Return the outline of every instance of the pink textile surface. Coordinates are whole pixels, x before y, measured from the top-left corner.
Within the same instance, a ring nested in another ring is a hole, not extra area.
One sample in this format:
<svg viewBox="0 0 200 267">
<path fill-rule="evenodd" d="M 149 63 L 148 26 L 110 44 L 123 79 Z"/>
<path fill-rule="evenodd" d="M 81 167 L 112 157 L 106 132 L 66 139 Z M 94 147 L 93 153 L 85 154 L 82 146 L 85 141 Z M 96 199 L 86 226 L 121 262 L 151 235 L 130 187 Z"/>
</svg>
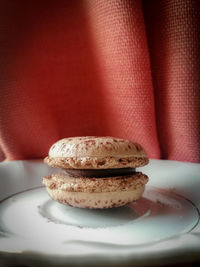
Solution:
<svg viewBox="0 0 200 267">
<path fill-rule="evenodd" d="M 119 137 L 137 141 L 143 145 L 149 157 L 194 162 L 200 162 L 200 81 L 199 68 L 200 58 L 199 47 L 200 35 L 199 0 L 156 0 L 150 1 L 106 0 L 60 1 L 51 0 L 47 1 L 1 0 L 0 5 L 0 160 L 28 159 L 45 157 L 52 143 L 63 137 L 88 135 L 102 135 Z"/>
</svg>

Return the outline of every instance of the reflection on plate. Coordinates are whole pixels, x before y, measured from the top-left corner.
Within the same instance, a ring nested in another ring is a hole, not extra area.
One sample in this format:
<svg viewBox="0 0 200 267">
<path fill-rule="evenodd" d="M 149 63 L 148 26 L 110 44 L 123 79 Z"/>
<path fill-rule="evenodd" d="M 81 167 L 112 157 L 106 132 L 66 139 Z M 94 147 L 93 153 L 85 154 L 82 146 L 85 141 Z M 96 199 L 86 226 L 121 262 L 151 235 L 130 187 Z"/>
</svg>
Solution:
<svg viewBox="0 0 200 267">
<path fill-rule="evenodd" d="M 196 207 L 190 202 L 181 197 L 169 192 L 151 187 L 147 187 L 144 196 L 136 202 L 123 207 L 103 210 L 92 210 L 75 208 L 60 204 L 50 199 L 44 187 L 19 193 L 1 202 L 0 209 L 0 214 L 1 234 L 7 237 L 6 241 L 6 246 L 7 250 L 38 250 L 49 253 L 50 251 L 59 254 L 66 254 L 66 245 L 68 253 L 76 253 L 81 248 L 82 253 L 88 253 L 88 245 L 93 249 L 106 245 L 118 247 L 125 246 L 147 245 L 147 244 L 164 240 L 190 231 L 198 224 L 199 216 Z M 53 242 L 48 241 L 53 240 Z"/>
</svg>

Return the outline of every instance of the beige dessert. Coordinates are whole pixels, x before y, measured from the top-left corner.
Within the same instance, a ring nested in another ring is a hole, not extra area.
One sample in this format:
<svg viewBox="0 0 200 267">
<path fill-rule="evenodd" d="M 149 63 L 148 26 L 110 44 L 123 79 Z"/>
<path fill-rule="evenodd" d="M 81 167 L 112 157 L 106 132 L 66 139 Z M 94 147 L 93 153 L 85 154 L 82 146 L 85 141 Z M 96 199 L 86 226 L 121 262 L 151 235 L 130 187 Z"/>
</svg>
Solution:
<svg viewBox="0 0 200 267">
<path fill-rule="evenodd" d="M 99 137 L 88 136 L 84 137 L 75 137 L 62 139 L 52 145 L 49 151 L 49 155 L 43 160 L 50 166 L 63 169 L 60 173 L 47 176 L 42 179 L 50 196 L 55 200 L 61 203 L 76 207 L 82 208 L 99 209 L 117 207 L 125 205 L 140 198 L 144 192 L 145 186 L 148 181 L 148 177 L 141 172 L 137 172 L 135 168 L 148 164 L 148 158 L 143 148 L 138 144 L 128 140 L 111 137 Z"/>
</svg>

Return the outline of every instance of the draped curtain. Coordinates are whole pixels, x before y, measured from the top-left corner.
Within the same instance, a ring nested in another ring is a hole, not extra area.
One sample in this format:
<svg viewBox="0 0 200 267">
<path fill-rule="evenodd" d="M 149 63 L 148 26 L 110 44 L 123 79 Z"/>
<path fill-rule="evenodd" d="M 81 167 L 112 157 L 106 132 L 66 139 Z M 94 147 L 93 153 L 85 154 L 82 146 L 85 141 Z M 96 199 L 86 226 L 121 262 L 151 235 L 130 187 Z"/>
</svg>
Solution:
<svg viewBox="0 0 200 267">
<path fill-rule="evenodd" d="M 14 160 L 19 159 L 41 158 L 45 156 L 53 142 L 61 138 L 72 136 L 92 135 L 99 136 L 113 136 L 135 140 L 143 145 L 149 157 L 194 162 L 200 162 L 200 91 L 199 54 L 200 35 L 199 0 L 133 0 L 78 0 L 74 1 L 58 0 L 41 1 L 37 0 L 0 0 L 0 7 L 0 159 Z"/>
</svg>

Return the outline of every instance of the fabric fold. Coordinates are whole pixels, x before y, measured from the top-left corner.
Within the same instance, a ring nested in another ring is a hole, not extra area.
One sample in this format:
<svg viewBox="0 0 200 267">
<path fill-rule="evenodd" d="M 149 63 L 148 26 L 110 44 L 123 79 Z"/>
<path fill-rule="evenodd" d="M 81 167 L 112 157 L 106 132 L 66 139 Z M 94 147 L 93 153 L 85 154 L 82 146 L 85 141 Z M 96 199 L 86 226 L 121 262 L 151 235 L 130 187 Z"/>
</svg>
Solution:
<svg viewBox="0 0 200 267">
<path fill-rule="evenodd" d="M 196 162 L 200 162 L 200 130 L 199 117 L 200 113 L 199 80 L 199 52 L 198 48 L 200 33 L 198 1 L 182 0 L 149 1 L 133 0 L 113 0 L 47 1 L 4 1 L 0 3 L 0 132 L 0 144 L 4 152 L 0 154 L 0 160 L 6 159 L 10 160 L 21 159 L 40 158 L 46 155 L 52 143 L 64 137 L 89 135 L 104 136 L 113 136 L 137 141 L 142 144 L 150 158 L 160 158 Z"/>
</svg>

